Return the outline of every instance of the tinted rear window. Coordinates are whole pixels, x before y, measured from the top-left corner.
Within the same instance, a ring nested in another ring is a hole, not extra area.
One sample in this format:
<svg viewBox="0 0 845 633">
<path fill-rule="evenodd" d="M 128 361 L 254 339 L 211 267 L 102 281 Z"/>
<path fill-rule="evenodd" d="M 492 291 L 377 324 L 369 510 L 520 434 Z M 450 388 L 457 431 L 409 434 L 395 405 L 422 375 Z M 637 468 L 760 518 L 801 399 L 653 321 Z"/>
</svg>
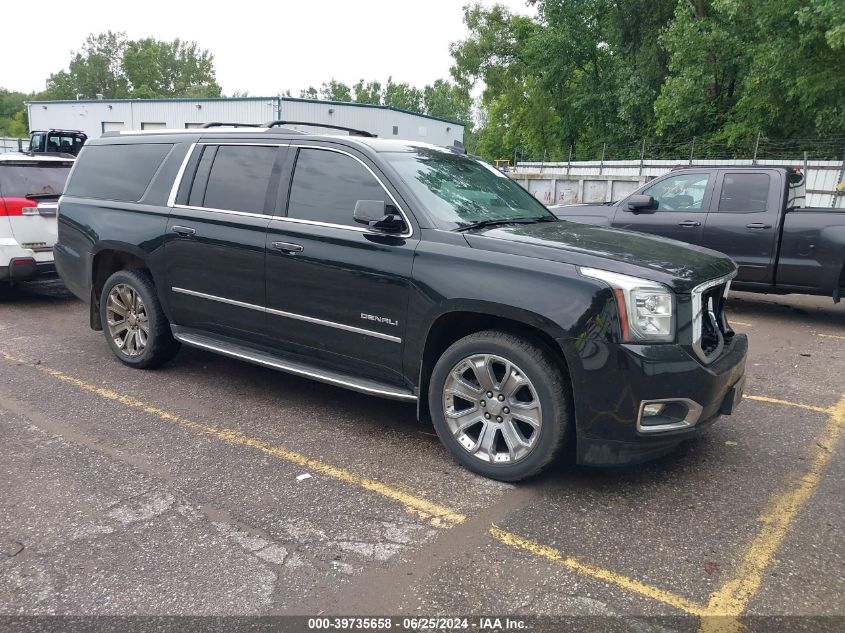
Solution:
<svg viewBox="0 0 845 633">
<path fill-rule="evenodd" d="M 233 146 L 223 145 L 218 147 L 207 183 L 203 202 L 201 206 L 209 208 L 257 213 L 264 213 L 265 201 L 275 159 L 279 151 L 277 147 L 255 146 Z"/>
<path fill-rule="evenodd" d="M 17 164 L 8 163 L 0 163 L 0 195 L 7 197 L 23 197 L 29 194 L 62 194 L 70 169 L 70 165 L 66 163 L 50 164 L 41 163 Z"/>
<path fill-rule="evenodd" d="M 130 145 L 105 145 L 85 146 L 66 191 L 68 195 L 130 202 L 139 201 L 162 162 L 172 147 L 172 144 L 134 144 Z"/>
<path fill-rule="evenodd" d="M 762 212 L 767 210 L 767 204 L 770 181 L 769 175 L 762 173 L 725 173 L 718 210 L 722 212 L 747 213 Z"/>
</svg>

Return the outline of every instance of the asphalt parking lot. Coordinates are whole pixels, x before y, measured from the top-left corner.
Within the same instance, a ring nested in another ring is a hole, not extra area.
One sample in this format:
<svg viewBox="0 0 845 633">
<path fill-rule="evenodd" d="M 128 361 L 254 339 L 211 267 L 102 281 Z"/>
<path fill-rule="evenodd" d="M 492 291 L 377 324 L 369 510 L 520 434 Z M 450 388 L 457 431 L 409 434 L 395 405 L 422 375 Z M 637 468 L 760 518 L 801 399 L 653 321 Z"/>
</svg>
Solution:
<svg viewBox="0 0 845 633">
<path fill-rule="evenodd" d="M 54 281 L 19 287 L 0 299 L 0 615 L 450 615 L 593 616 L 596 630 L 608 629 L 613 616 L 637 616 L 621 621 L 637 630 L 738 630 L 770 627 L 759 616 L 839 616 L 812 621 L 813 630 L 842 626 L 845 613 L 845 449 L 845 308 L 825 298 L 768 296 L 734 293 L 728 313 L 736 329 L 750 335 L 746 398 L 735 415 L 721 420 L 706 435 L 658 461 L 635 468 L 601 470 L 562 464 L 543 477 L 516 486 L 485 480 L 457 466 L 427 426 L 416 423 L 413 406 L 372 398 L 185 347 L 164 369 L 148 372 L 128 369 L 111 356 L 101 333 L 89 331 L 86 308 Z"/>
</svg>

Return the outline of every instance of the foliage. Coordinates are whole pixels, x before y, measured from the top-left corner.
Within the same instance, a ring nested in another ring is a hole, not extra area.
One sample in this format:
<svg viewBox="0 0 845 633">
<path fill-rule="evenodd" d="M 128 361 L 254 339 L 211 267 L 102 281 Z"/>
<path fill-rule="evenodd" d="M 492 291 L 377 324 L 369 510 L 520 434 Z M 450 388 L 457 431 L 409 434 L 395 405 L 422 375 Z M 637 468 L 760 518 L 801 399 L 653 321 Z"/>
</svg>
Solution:
<svg viewBox="0 0 845 633">
<path fill-rule="evenodd" d="M 376 80 L 368 81 L 362 78 L 351 86 L 333 79 L 323 84 L 319 90 L 313 86 L 300 91 L 300 98 L 332 100 L 377 105 L 384 105 L 432 116 L 459 121 L 465 123 L 465 142 L 472 143 L 472 118 L 473 102 L 468 89 L 461 84 L 442 79 L 437 80 L 421 89 L 406 83 L 395 83 L 392 77 L 388 77 L 387 81 L 383 83 Z"/>
<path fill-rule="evenodd" d="M 28 135 L 28 127 L 25 118 L 25 108 L 24 103 L 26 99 L 31 98 L 31 95 L 27 95 L 19 92 L 13 92 L 0 88 L 0 136 L 24 137 Z"/>
<path fill-rule="evenodd" d="M 177 39 L 169 42 L 146 38 L 128 41 L 124 33 L 108 32 L 87 37 L 81 50 L 73 53 L 68 68 L 51 75 L 47 82 L 47 89 L 41 96 L 47 99 L 93 99 L 100 93 L 107 99 L 132 98 L 204 97 L 220 96 L 221 90 L 216 81 L 212 53 L 202 49 L 194 42 L 187 42 Z"/>
<path fill-rule="evenodd" d="M 332 78 L 328 83 L 323 83 L 320 91 L 320 95 L 322 99 L 334 101 L 352 101 L 351 92 L 349 86 Z"/>
<path fill-rule="evenodd" d="M 209 51 L 200 49 L 195 42 L 185 42 L 178 39 L 168 42 L 156 40 L 152 38 L 145 38 L 140 40 L 128 42 L 123 55 L 123 69 L 130 88 L 130 97 L 137 98 L 197 97 L 214 97 L 220 95 L 221 90 L 215 79 L 213 56 Z"/>
<path fill-rule="evenodd" d="M 482 84 L 477 148 L 487 159 L 518 157 L 538 159 L 597 158 L 612 147 L 618 158 L 635 158 L 644 138 L 656 139 L 652 144 L 676 147 L 696 137 L 700 147 L 717 145 L 738 151 L 750 151 L 757 136 L 787 140 L 845 133 L 845 15 L 841 0 L 528 0 L 538 13 L 532 18 L 513 14 L 503 7 L 466 6 L 464 20 L 471 35 L 452 46 L 453 77 L 466 91 Z"/>
</svg>

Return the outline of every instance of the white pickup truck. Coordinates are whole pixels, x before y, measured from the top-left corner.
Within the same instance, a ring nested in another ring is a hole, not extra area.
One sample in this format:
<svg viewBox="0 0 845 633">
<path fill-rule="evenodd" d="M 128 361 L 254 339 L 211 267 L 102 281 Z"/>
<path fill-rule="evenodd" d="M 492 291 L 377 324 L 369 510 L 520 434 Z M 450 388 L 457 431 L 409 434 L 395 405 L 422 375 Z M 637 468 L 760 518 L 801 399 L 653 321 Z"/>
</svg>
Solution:
<svg viewBox="0 0 845 633">
<path fill-rule="evenodd" d="M 57 215 L 58 200 L 63 190 L 74 159 L 65 157 L 9 153 L 0 155 L 0 285 L 55 275 L 55 269 L 52 250 L 57 234 Z"/>
</svg>

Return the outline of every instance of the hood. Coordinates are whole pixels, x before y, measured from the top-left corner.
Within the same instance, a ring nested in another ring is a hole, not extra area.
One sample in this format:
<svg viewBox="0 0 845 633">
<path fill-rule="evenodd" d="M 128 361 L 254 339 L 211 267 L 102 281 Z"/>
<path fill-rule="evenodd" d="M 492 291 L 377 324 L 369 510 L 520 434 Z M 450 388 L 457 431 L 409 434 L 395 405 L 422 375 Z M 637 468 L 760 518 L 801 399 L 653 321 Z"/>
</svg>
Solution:
<svg viewBox="0 0 845 633">
<path fill-rule="evenodd" d="M 471 247 L 493 251 L 601 269 L 664 283 L 677 292 L 684 293 L 703 282 L 733 273 L 737 268 L 730 258 L 718 252 L 674 240 L 627 231 L 565 221 L 529 224 L 518 224 L 475 230 L 464 234 Z"/>
</svg>

